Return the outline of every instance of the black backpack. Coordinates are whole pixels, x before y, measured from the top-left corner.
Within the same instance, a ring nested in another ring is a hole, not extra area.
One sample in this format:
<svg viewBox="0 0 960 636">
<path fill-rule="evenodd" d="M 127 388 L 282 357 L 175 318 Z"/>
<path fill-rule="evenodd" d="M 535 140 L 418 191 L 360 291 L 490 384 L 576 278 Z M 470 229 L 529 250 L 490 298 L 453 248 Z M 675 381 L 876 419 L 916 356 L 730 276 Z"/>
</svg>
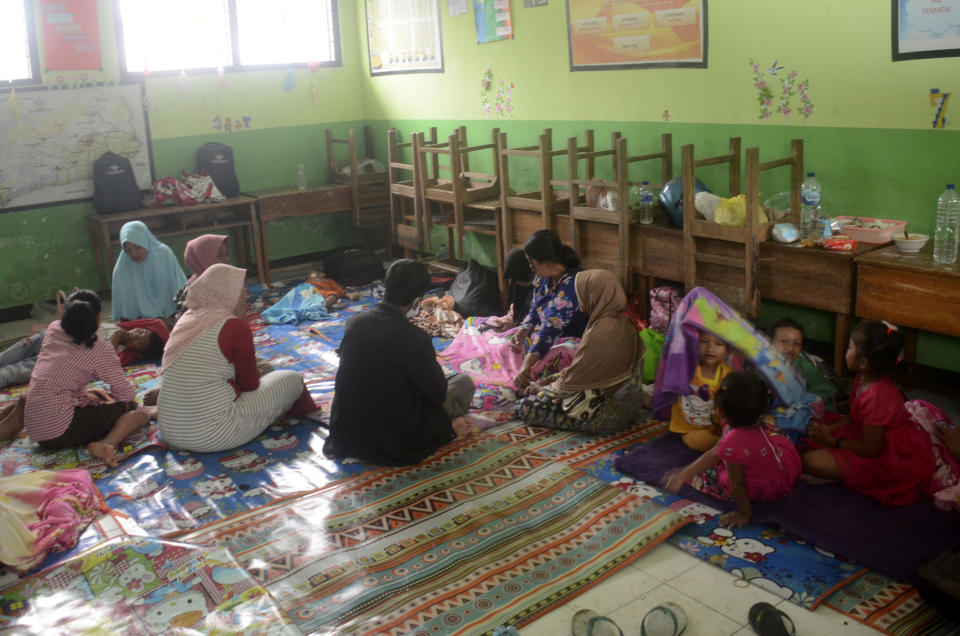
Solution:
<svg viewBox="0 0 960 636">
<path fill-rule="evenodd" d="M 199 171 L 203 171 L 211 176 L 217 188 L 226 197 L 236 196 L 240 190 L 235 170 L 233 151 L 231 147 L 220 143 L 210 142 L 200 147 L 196 152 L 197 167 Z"/>
<path fill-rule="evenodd" d="M 481 266 L 475 259 L 470 259 L 467 269 L 457 274 L 449 290 L 455 301 L 455 310 L 465 318 L 472 316 L 499 316 L 502 312 L 497 270 Z"/>
<path fill-rule="evenodd" d="M 377 279 L 382 278 L 384 274 L 383 258 L 372 252 L 356 249 L 349 249 L 324 259 L 324 273 L 331 279 L 344 286 L 356 286 L 365 285 Z"/>
<path fill-rule="evenodd" d="M 142 206 L 143 196 L 137 184 L 131 163 L 127 158 L 108 151 L 101 155 L 95 162 L 93 168 L 94 192 L 92 199 L 93 204 L 98 214 L 110 214 L 136 210 Z"/>
</svg>

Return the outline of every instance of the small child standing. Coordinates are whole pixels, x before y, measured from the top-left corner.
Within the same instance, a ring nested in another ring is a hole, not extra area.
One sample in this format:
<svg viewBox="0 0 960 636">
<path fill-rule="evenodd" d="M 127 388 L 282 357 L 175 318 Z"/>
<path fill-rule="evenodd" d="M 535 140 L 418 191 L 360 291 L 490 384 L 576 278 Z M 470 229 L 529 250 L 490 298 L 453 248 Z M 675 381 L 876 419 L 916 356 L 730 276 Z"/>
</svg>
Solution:
<svg viewBox="0 0 960 636">
<path fill-rule="evenodd" d="M 838 391 L 838 387 L 826 377 L 804 353 L 805 335 L 803 327 L 794 319 L 787 317 L 780 317 L 769 326 L 768 333 L 774 347 L 784 358 L 798 370 L 803 378 L 806 391 L 820 397 L 829 409 L 834 403 L 834 399 Z"/>
<path fill-rule="evenodd" d="M 335 281 L 327 277 L 324 272 L 317 270 L 313 270 L 308 275 L 306 281 L 314 286 L 314 287 L 324 298 L 327 309 L 331 309 L 341 298 L 346 297 L 351 300 L 360 300 L 360 293 L 348 293 Z"/>
<path fill-rule="evenodd" d="M 725 376 L 716 393 L 716 412 L 723 422 L 723 435 L 712 449 L 684 468 L 668 475 L 664 485 L 667 490 L 676 493 L 684 483 L 689 481 L 694 488 L 721 499 L 734 499 L 738 510 L 723 514 L 719 525 L 726 527 L 739 527 L 749 522 L 751 514 L 751 500 L 772 501 L 789 493 L 801 473 L 801 459 L 792 441 L 780 432 L 765 415 L 770 405 L 769 390 L 762 379 L 750 372 L 736 371 Z"/>
<path fill-rule="evenodd" d="M 89 289 L 73 293 L 65 306 L 61 320 L 54 321 L 47 327 L 37 361 L 32 373 L 24 413 L 24 423 L 31 440 L 48 450 L 85 445 L 90 453 L 110 466 L 117 466 L 115 447 L 130 434 L 149 423 L 151 409 L 136 407 L 134 385 L 124 374 L 112 343 L 97 338 L 96 332 L 100 324 L 100 298 Z M 96 378 L 110 385 L 110 392 L 87 392 L 87 385 Z"/>
<path fill-rule="evenodd" d="M 894 369 L 904 338 L 895 328 L 881 321 L 864 321 L 856 328 L 851 337 L 845 359 L 848 368 L 858 374 L 854 381 L 849 417 L 844 417 L 831 424 L 810 424 L 809 437 L 819 447 L 803 454 L 804 471 L 813 476 L 842 481 L 845 486 L 875 499 L 887 507 L 908 505 L 919 499 L 922 485 L 929 479 L 936 469 L 930 437 L 911 420 L 904 406 L 903 396 L 888 375 Z"/>
<path fill-rule="evenodd" d="M 709 332 L 700 331 L 698 348 L 698 365 L 690 382 L 691 394 L 679 396 L 671 409 L 669 431 L 682 434 L 684 443 L 693 450 L 706 451 L 712 448 L 720 437 L 720 429 L 713 420 L 714 395 L 721 382 L 731 369 L 724 361 L 730 350 L 725 341 Z"/>
</svg>

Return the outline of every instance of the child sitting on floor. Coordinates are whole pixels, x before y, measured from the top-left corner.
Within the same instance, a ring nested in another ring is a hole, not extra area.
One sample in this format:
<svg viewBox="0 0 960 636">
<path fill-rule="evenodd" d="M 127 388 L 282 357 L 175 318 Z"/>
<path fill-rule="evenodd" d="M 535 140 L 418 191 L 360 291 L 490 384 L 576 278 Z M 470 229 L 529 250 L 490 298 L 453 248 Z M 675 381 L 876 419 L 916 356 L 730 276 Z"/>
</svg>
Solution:
<svg viewBox="0 0 960 636">
<path fill-rule="evenodd" d="M 712 449 L 684 468 L 669 475 L 664 484 L 667 490 L 676 493 L 684 483 L 690 481 L 694 488 L 722 499 L 734 499 L 738 510 L 723 514 L 719 525 L 726 527 L 738 527 L 748 523 L 751 515 L 751 500 L 771 501 L 789 493 L 801 473 L 801 459 L 792 441 L 780 432 L 766 413 L 771 402 L 771 397 L 767 386 L 761 378 L 751 372 L 735 371 L 725 377 L 716 393 L 716 411 L 723 423 L 723 435 Z"/>
<path fill-rule="evenodd" d="M 88 289 L 73 293 L 65 306 L 62 318 L 47 327 L 37 361 L 32 373 L 24 411 L 24 425 L 31 440 L 48 450 L 85 445 L 90 454 L 100 459 L 109 466 L 117 466 L 116 446 L 130 434 L 146 425 L 155 409 L 137 408 L 135 386 L 124 373 L 112 344 L 97 337 L 96 332 L 100 324 L 100 300 L 98 295 Z M 87 385 L 98 378 L 110 386 L 110 391 L 87 391 Z"/>
<path fill-rule="evenodd" d="M 902 335 L 892 326 L 880 321 L 864 321 L 856 328 L 851 337 L 845 359 L 848 368 L 858 374 L 854 381 L 849 417 L 842 417 L 830 424 L 816 423 L 810 425 L 809 437 L 818 447 L 803 454 L 804 471 L 812 476 L 842 481 L 847 487 L 873 498 L 886 507 L 909 505 L 919 498 L 923 484 L 929 479 L 936 469 L 930 437 L 913 422 L 905 409 L 903 396 L 888 375 L 896 365 L 903 341 Z"/>
<path fill-rule="evenodd" d="M 111 343 L 119 356 L 122 365 L 131 364 L 141 359 L 158 360 L 162 357 L 163 347 L 169 335 L 169 331 L 162 319 L 141 319 L 117 324 L 103 323 L 97 331 L 98 337 Z M 28 383 L 37 360 L 44 337 L 44 330 L 20 340 L 0 353 L 0 388 Z M 64 301 L 80 299 L 89 301 L 89 294 L 95 294 L 86 290 L 75 290 L 69 297 L 63 296 Z M 62 318 L 63 305 L 58 303 L 58 317 Z M 58 296 L 64 293 L 58 291 Z"/>
<path fill-rule="evenodd" d="M 730 351 L 726 342 L 712 333 L 700 330 L 698 349 L 698 365 L 690 383 L 691 393 L 687 395 L 680 395 L 672 406 L 669 427 L 669 431 L 681 434 L 686 445 L 694 450 L 706 451 L 714 447 L 720 435 L 720 430 L 713 420 L 713 405 L 714 395 L 721 382 L 731 369 L 724 361 Z"/>
<path fill-rule="evenodd" d="M 327 277 L 324 272 L 317 270 L 313 270 L 308 275 L 306 281 L 312 284 L 319 293 L 324 296 L 327 309 L 331 309 L 341 298 L 345 297 L 351 300 L 359 300 L 362 296 L 358 293 L 348 293 L 335 281 Z"/>
<path fill-rule="evenodd" d="M 828 408 L 833 409 L 838 388 L 815 364 L 804 352 L 805 336 L 804 330 L 800 323 L 789 317 L 781 317 L 774 321 L 768 328 L 769 337 L 776 350 L 791 364 L 798 370 L 803 378 L 806 391 L 820 397 Z"/>
</svg>

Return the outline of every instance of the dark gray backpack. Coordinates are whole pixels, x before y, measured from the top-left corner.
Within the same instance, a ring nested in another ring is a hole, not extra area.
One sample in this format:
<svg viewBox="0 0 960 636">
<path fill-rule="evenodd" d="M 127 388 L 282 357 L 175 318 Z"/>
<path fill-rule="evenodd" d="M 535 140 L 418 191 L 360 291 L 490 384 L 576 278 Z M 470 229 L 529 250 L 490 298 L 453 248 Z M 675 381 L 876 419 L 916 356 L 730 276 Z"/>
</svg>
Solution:
<svg viewBox="0 0 960 636">
<path fill-rule="evenodd" d="M 230 146 L 214 142 L 209 142 L 200 147 L 197 151 L 196 156 L 198 170 L 205 172 L 211 176 L 217 188 L 226 197 L 236 196 L 240 190 L 235 170 L 233 151 Z"/>
<path fill-rule="evenodd" d="M 137 185 L 131 162 L 126 158 L 109 151 L 99 157 L 95 162 L 93 168 L 94 192 L 92 199 L 94 207 L 99 214 L 111 214 L 135 210 L 142 206 L 143 196 Z"/>
</svg>

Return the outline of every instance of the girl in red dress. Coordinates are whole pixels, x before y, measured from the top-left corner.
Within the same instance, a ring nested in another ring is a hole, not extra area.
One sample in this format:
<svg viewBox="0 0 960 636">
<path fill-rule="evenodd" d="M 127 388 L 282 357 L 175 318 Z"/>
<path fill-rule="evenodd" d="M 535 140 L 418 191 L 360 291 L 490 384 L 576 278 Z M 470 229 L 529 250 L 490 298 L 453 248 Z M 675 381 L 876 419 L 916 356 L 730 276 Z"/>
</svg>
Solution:
<svg viewBox="0 0 960 636">
<path fill-rule="evenodd" d="M 842 481 L 848 487 L 875 499 L 887 507 L 912 504 L 920 497 L 921 487 L 931 476 L 936 468 L 930 437 L 911 420 L 904 406 L 903 396 L 887 374 L 893 370 L 903 343 L 903 335 L 882 321 L 865 321 L 857 327 L 851 337 L 845 359 L 848 368 L 858 374 L 851 397 L 850 415 L 829 424 L 819 423 L 810 424 L 809 437 L 818 447 L 803 454 L 804 471 L 813 476 Z"/>
</svg>

